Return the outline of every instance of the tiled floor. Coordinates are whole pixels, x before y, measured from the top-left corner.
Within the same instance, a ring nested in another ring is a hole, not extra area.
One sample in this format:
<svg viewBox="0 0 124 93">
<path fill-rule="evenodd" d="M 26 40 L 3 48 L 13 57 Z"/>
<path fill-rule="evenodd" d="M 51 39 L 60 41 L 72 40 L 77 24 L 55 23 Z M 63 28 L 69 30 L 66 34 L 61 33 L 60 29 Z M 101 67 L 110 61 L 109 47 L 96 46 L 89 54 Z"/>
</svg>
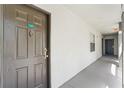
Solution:
<svg viewBox="0 0 124 93">
<path fill-rule="evenodd" d="M 61 86 L 60 88 L 121 88 L 122 86 L 122 78 L 121 80 L 122 74 L 118 66 L 118 60 L 116 58 L 112 57 L 102 57 L 94 63 L 89 66 L 85 69 L 83 70 L 78 74 L 70 80 Z"/>
</svg>

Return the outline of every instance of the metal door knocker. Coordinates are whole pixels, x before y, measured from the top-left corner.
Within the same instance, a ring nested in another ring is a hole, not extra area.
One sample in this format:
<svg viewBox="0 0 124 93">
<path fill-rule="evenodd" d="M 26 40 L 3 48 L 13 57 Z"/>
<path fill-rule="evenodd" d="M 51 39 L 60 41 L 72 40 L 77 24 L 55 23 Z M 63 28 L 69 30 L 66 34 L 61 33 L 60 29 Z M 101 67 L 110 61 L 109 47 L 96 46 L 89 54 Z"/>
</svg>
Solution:
<svg viewBox="0 0 124 93">
<path fill-rule="evenodd" d="M 33 34 L 33 31 L 31 29 L 29 32 L 29 33 L 30 38 Z"/>
</svg>

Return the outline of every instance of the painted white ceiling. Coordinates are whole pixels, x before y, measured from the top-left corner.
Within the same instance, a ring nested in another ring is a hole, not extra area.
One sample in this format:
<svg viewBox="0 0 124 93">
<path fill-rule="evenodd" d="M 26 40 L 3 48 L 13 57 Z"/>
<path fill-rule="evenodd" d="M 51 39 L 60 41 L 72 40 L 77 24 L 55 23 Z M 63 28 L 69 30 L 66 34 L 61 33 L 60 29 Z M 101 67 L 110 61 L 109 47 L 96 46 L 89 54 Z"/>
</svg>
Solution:
<svg viewBox="0 0 124 93">
<path fill-rule="evenodd" d="M 102 31 L 100 32 L 104 34 L 109 33 L 114 33 L 114 31 L 112 29 L 114 25 L 115 27 L 118 23 L 119 22 L 121 21 L 121 5 L 119 4 L 79 4 L 75 5 L 77 4 L 72 5 L 74 4 L 67 5 L 69 4 L 65 5 L 64 6 L 69 9 L 73 12 L 77 13 L 80 17 L 88 23 L 100 31 Z"/>
</svg>

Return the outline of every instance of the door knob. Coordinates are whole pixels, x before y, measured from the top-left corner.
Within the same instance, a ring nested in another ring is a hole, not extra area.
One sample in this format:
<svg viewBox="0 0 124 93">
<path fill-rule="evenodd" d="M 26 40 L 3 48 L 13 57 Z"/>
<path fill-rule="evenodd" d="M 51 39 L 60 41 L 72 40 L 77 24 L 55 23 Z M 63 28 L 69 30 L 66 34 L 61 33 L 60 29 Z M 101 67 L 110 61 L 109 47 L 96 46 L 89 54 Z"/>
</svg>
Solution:
<svg viewBox="0 0 124 93">
<path fill-rule="evenodd" d="M 48 51 L 47 48 L 44 48 L 43 52 L 44 50 L 44 55 L 43 55 L 45 59 L 48 57 L 47 52 Z"/>
</svg>

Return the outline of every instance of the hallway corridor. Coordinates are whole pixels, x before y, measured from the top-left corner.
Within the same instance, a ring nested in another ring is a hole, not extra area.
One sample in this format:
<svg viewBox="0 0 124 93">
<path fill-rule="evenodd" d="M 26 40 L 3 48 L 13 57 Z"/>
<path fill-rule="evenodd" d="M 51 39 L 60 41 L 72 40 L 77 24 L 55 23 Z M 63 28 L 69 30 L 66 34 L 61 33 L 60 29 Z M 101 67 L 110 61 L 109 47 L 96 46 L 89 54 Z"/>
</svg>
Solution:
<svg viewBox="0 0 124 93">
<path fill-rule="evenodd" d="M 62 88 L 118 88 L 122 87 L 122 75 L 124 56 L 124 45 L 124 37 L 123 31 L 124 27 L 124 12 L 122 8 L 123 4 L 59 4 L 61 5 L 53 4 L 6 4 L 1 4 L 0 7 L 0 88 Z"/>
<path fill-rule="evenodd" d="M 112 57 L 108 57 L 104 56 L 105 57 L 102 57 L 98 60 L 89 66 L 85 69 L 83 70 L 70 80 L 61 86 L 61 88 L 121 88 L 122 85 L 121 76 L 122 75 L 120 70 L 119 69 L 118 64 L 118 60 L 116 58 Z"/>
</svg>

